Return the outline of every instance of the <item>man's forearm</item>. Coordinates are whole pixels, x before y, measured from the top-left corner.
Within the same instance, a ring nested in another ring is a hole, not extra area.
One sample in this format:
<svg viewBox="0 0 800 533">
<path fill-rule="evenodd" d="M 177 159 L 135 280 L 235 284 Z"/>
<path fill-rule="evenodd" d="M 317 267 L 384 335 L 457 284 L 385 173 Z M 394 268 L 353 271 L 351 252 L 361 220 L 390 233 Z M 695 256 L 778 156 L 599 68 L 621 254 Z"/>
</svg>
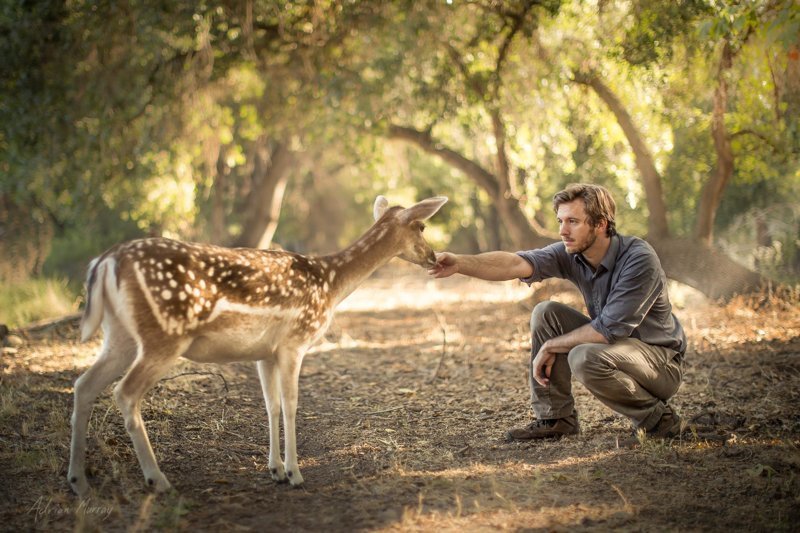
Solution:
<svg viewBox="0 0 800 533">
<path fill-rule="evenodd" d="M 528 262 L 517 255 L 509 252 L 495 251 L 472 255 L 457 255 L 458 273 L 490 281 L 505 281 L 520 278 L 524 278 L 532 275 L 533 269 Z"/>
<path fill-rule="evenodd" d="M 586 324 L 578 328 L 563 335 L 550 339 L 546 343 L 546 350 L 552 353 L 567 353 L 576 346 L 583 344 L 609 344 L 609 341 L 589 324 Z"/>
</svg>

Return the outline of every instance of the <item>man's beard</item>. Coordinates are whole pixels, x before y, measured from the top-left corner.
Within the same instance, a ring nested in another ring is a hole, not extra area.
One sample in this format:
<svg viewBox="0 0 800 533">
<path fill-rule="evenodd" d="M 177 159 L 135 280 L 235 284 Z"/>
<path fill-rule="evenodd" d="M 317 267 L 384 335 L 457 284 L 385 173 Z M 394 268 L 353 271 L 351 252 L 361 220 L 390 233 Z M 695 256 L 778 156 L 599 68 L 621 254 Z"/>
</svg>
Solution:
<svg viewBox="0 0 800 533">
<path fill-rule="evenodd" d="M 581 254 L 594 244 L 596 240 L 597 236 L 593 231 L 587 239 L 587 242 L 579 249 L 572 251 L 568 251 L 568 253 L 575 254 Z"/>
</svg>

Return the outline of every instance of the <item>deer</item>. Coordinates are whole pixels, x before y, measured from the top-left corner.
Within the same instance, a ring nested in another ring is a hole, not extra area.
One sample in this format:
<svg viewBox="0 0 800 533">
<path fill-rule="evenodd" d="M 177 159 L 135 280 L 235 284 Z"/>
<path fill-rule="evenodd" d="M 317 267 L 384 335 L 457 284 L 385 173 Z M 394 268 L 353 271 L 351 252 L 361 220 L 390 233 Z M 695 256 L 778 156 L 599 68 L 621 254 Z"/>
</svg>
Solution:
<svg viewBox="0 0 800 533">
<path fill-rule="evenodd" d="M 377 196 L 373 206 L 374 224 L 355 242 L 338 253 L 322 256 L 307 256 L 287 251 L 246 248 L 229 248 L 156 237 L 129 241 L 112 247 L 89 263 L 86 286 L 86 302 L 80 325 L 81 342 L 87 342 L 102 325 L 103 339 L 96 361 L 75 381 L 68 482 L 75 493 L 84 497 L 90 489 L 85 468 L 88 422 L 95 399 L 108 386 L 120 376 L 112 395 L 123 418 L 147 486 L 156 493 L 171 490 L 171 484 L 158 466 L 141 414 L 141 399 L 182 358 L 201 363 L 255 362 L 267 412 L 269 431 L 269 468 L 272 480 L 298 486 L 304 482 L 298 464 L 295 423 L 301 363 L 307 351 L 323 336 L 331 323 L 336 306 L 379 268 L 395 256 L 428 269 L 436 263 L 436 255 L 423 236 L 424 222 L 438 212 L 448 199 L 440 196 L 423 200 L 410 207 L 390 206 L 385 196 Z M 281 459 L 279 423 L 283 414 L 285 457 Z"/>
</svg>

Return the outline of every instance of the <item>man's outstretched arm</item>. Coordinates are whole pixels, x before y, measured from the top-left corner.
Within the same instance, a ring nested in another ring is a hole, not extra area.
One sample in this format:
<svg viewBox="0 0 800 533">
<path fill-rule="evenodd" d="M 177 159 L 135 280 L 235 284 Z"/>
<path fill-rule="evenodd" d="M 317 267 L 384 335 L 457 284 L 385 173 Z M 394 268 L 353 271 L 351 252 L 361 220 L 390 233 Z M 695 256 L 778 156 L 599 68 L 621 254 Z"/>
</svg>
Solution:
<svg viewBox="0 0 800 533">
<path fill-rule="evenodd" d="M 472 255 L 453 254 L 448 252 L 437 253 L 437 262 L 435 266 L 428 270 L 428 273 L 436 278 L 442 278 L 451 276 L 456 273 L 489 281 L 504 281 L 522 278 L 527 278 L 533 275 L 533 268 L 531 264 L 517 254 L 500 251 L 495 251 Z"/>
</svg>

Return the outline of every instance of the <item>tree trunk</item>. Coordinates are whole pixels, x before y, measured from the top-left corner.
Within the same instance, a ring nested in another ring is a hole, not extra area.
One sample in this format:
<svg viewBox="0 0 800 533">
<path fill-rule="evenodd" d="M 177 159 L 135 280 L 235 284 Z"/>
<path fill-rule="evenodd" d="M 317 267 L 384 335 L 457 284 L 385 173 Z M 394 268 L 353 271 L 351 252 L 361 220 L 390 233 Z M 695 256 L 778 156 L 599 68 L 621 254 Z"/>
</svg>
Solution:
<svg viewBox="0 0 800 533">
<path fill-rule="evenodd" d="M 790 47 L 787 53 L 787 60 L 786 69 L 780 84 L 782 91 L 782 100 L 785 104 L 785 110 L 783 116 L 787 124 L 795 147 L 800 141 L 800 38 L 796 43 Z"/>
<path fill-rule="evenodd" d="M 760 275 L 735 262 L 722 251 L 694 239 L 686 238 L 668 238 L 648 241 L 656 251 L 669 278 L 693 287 L 712 299 L 727 300 L 738 294 L 743 294 L 756 291 L 764 285 L 765 281 Z"/>
<path fill-rule="evenodd" d="M 277 228 L 281 207 L 289 172 L 295 160 L 294 154 L 281 144 L 276 144 L 273 150 L 269 151 L 266 140 L 263 145 L 258 149 L 253 171 L 253 189 L 248 197 L 244 210 L 243 232 L 235 241 L 235 246 L 258 248 L 269 248 Z"/>
<path fill-rule="evenodd" d="M 697 215 L 697 223 L 695 231 L 696 239 L 710 246 L 713 239 L 713 227 L 716 214 L 724 191 L 734 171 L 734 156 L 724 122 L 728 99 L 728 87 L 725 75 L 732 65 L 733 54 L 730 43 L 726 40 L 723 46 L 722 55 L 717 75 L 717 86 L 714 90 L 712 124 L 712 135 L 717 158 L 714 170 L 703 188 Z"/>
<path fill-rule="evenodd" d="M 211 191 L 211 206 L 209 236 L 212 243 L 217 244 L 224 244 L 229 238 L 226 228 L 225 192 L 228 175 L 230 170 L 225 161 L 225 150 L 221 147 L 219 147 L 214 167 L 214 179 Z"/>
<path fill-rule="evenodd" d="M 606 104 L 615 116 L 630 145 L 643 181 L 649 212 L 647 239 L 657 252 L 668 277 L 697 289 L 713 299 L 728 299 L 735 295 L 756 290 L 764 284 L 764 278 L 734 261 L 718 249 L 712 247 L 710 230 L 722 193 L 733 170 L 733 156 L 724 126 L 724 111 L 727 104 L 727 88 L 723 70 L 729 68 L 732 55 L 730 47 L 726 46 L 718 78 L 718 87 L 715 93 L 714 122 L 713 131 L 718 157 L 718 163 L 714 174 L 704 190 L 698 217 L 704 220 L 704 238 L 699 238 L 699 231 L 694 239 L 670 238 L 665 205 L 661 184 L 661 177 L 656 168 L 651 154 L 632 118 L 616 95 L 593 73 L 577 73 L 574 81 L 591 87 Z"/>
<path fill-rule="evenodd" d="M 31 199 L 24 203 L 16 201 L 11 195 L 0 193 L 0 283 L 12 284 L 24 281 L 41 274 L 44 263 L 49 254 L 55 231 L 52 221 Z"/>
<path fill-rule="evenodd" d="M 407 127 L 392 125 L 389 130 L 389 137 L 411 143 L 428 153 L 435 155 L 452 166 L 460 170 L 486 192 L 497 209 L 498 213 L 512 240 L 514 246 L 518 249 L 529 249 L 541 247 L 553 242 L 554 239 L 542 235 L 532 224 L 521 208 L 519 201 L 510 194 L 506 194 L 510 187 L 508 183 L 502 184 L 496 175 L 486 170 L 482 166 L 440 143 L 432 138 L 429 132 L 420 131 Z"/>
<path fill-rule="evenodd" d="M 661 182 L 661 177 L 655 165 L 653 157 L 645 141 L 627 110 L 616 94 L 593 73 L 579 73 L 575 75 L 575 82 L 590 86 L 614 115 L 625 135 L 634 154 L 636 164 L 641 176 L 649 211 L 648 224 L 648 235 L 655 239 L 661 239 L 669 236 L 667 213 Z"/>
</svg>

